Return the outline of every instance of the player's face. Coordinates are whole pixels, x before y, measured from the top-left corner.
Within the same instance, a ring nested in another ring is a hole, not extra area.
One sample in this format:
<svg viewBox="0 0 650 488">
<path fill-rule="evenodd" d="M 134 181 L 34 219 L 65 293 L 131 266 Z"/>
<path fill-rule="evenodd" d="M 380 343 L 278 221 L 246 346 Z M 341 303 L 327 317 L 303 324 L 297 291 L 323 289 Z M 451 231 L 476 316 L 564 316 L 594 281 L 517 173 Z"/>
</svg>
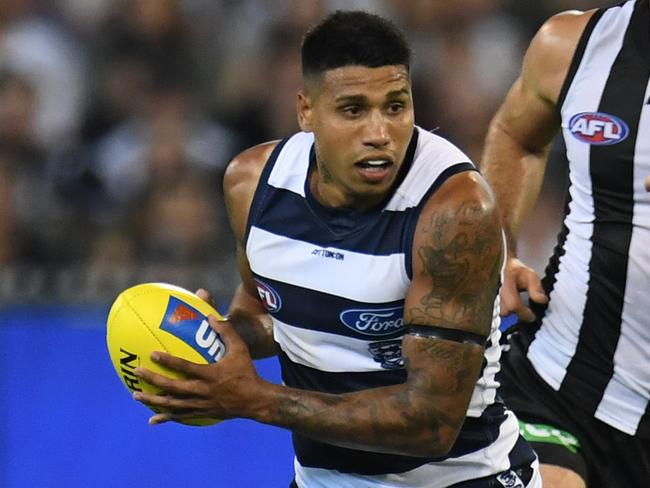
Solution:
<svg viewBox="0 0 650 488">
<path fill-rule="evenodd" d="M 306 91 L 300 94 L 298 104 L 299 120 L 303 130 L 314 132 L 318 171 L 312 176 L 311 187 L 317 197 L 326 205 L 350 207 L 363 210 L 378 204 L 390 189 L 404 161 L 406 151 L 414 130 L 414 117 L 410 78 L 406 67 L 398 65 L 373 68 L 358 66 L 349 66 L 326 71 L 316 82 L 308 82 Z"/>
</svg>

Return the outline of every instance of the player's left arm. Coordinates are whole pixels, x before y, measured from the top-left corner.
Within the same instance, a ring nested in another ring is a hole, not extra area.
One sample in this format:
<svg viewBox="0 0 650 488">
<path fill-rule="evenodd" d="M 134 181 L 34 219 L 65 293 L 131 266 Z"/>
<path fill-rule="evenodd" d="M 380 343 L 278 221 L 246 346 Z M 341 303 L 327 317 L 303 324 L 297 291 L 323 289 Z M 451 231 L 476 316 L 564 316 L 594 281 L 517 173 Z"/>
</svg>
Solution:
<svg viewBox="0 0 650 488">
<path fill-rule="evenodd" d="M 163 389 L 164 395 L 137 394 L 137 398 L 165 412 L 154 417 L 153 422 L 204 416 L 218 418 L 244 417 L 285 428 L 334 445 L 372 451 L 426 457 L 444 456 L 452 447 L 464 422 L 469 402 L 482 365 L 485 341 L 490 331 L 493 304 L 497 293 L 503 248 L 500 229 L 491 192 L 478 173 L 466 172 L 450 177 L 427 202 L 419 218 L 413 244 L 413 281 L 405 302 L 405 318 L 408 328 L 403 340 L 403 354 L 407 370 L 407 382 L 401 384 L 344 394 L 328 394 L 291 388 L 266 382 L 255 373 L 244 344 L 228 324 L 211 319 L 211 323 L 224 339 L 228 353 L 216 364 L 198 365 L 162 354 L 161 364 L 186 373 L 191 380 L 170 380 L 150 372 L 140 372 L 143 378 Z"/>
</svg>

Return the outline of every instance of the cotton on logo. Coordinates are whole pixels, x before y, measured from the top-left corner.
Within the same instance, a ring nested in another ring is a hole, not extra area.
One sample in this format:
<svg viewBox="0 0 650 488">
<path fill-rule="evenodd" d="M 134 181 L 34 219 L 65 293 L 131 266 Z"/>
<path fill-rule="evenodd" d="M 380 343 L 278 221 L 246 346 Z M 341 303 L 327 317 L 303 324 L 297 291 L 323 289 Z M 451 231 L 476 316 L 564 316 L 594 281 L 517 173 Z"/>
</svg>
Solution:
<svg viewBox="0 0 650 488">
<path fill-rule="evenodd" d="M 598 112 L 583 112 L 575 115 L 569 120 L 569 130 L 575 138 L 583 142 L 593 145 L 609 145 L 618 143 L 624 140 L 629 134 L 629 129 L 626 123 L 622 119 L 606 113 Z"/>
<path fill-rule="evenodd" d="M 282 305 L 281 299 L 279 295 L 272 287 L 258 279 L 255 279 L 259 296 L 262 301 L 269 312 L 273 313 L 279 311 Z"/>
</svg>

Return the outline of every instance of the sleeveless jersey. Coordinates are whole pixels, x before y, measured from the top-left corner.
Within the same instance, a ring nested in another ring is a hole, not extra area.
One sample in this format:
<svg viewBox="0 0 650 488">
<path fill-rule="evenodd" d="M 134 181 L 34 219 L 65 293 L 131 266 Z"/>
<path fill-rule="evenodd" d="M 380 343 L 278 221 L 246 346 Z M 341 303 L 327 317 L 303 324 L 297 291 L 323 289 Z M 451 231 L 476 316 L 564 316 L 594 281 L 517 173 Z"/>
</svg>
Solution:
<svg viewBox="0 0 650 488">
<path fill-rule="evenodd" d="M 640 0 L 597 11 L 590 20 L 580 41 L 558 101 L 569 168 L 569 187 L 566 214 L 556 250 L 547 268 L 543 282 L 550 300 L 546 306 L 537 309 L 541 324 L 528 346 L 527 356 L 540 376 L 553 388 L 595 417 L 628 434 L 650 437 L 648 407 L 650 396 L 650 194 L 644 190 L 644 177 L 650 174 L 650 16 L 648 0 Z"/>
<path fill-rule="evenodd" d="M 363 212 L 325 207 L 314 198 L 309 189 L 308 175 L 315 162 L 313 134 L 300 132 L 276 146 L 263 171 L 252 204 L 246 233 L 245 250 L 262 300 L 272 318 L 284 384 L 291 387 L 335 394 L 403 383 L 407 377 L 401 352 L 404 299 L 411 282 L 413 235 L 418 215 L 427 198 L 451 175 L 475 168 L 463 153 L 441 137 L 416 128 L 393 192 L 377 210 Z M 467 413 L 467 419 L 453 448 L 446 458 L 434 459 L 376 453 L 338 447 L 297 434 L 293 434 L 297 483 L 301 486 L 318 487 L 376 486 L 445 487 L 464 480 L 486 476 L 532 460 L 535 454 L 519 437 L 516 419 L 496 397 L 495 375 L 499 367 L 498 308 L 495 301 L 493 328 L 486 347 L 484 364 Z"/>
</svg>

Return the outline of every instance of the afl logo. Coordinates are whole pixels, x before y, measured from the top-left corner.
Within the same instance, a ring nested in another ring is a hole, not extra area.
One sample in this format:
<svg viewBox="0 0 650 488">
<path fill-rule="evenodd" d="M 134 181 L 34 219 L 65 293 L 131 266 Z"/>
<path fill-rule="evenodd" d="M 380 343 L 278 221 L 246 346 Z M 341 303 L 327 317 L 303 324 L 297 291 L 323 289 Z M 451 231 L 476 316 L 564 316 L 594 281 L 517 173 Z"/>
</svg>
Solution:
<svg viewBox="0 0 650 488">
<path fill-rule="evenodd" d="M 583 112 L 575 115 L 569 120 L 569 130 L 575 138 L 583 142 L 593 145 L 609 145 L 616 144 L 624 140 L 629 135 L 629 129 L 626 123 L 621 119 L 615 116 L 601 112 Z"/>
<path fill-rule="evenodd" d="M 404 327 L 403 312 L 403 307 L 393 307 L 395 308 L 375 309 L 351 309 L 343 311 L 340 315 L 340 319 L 346 326 L 355 331 L 365 335 L 376 336 L 382 336 L 391 334 L 402 331 Z"/>
<path fill-rule="evenodd" d="M 255 279 L 259 296 L 266 308 L 270 313 L 278 312 L 281 308 L 282 304 L 281 299 L 278 293 L 269 285 L 261 281 L 262 280 Z"/>
</svg>

